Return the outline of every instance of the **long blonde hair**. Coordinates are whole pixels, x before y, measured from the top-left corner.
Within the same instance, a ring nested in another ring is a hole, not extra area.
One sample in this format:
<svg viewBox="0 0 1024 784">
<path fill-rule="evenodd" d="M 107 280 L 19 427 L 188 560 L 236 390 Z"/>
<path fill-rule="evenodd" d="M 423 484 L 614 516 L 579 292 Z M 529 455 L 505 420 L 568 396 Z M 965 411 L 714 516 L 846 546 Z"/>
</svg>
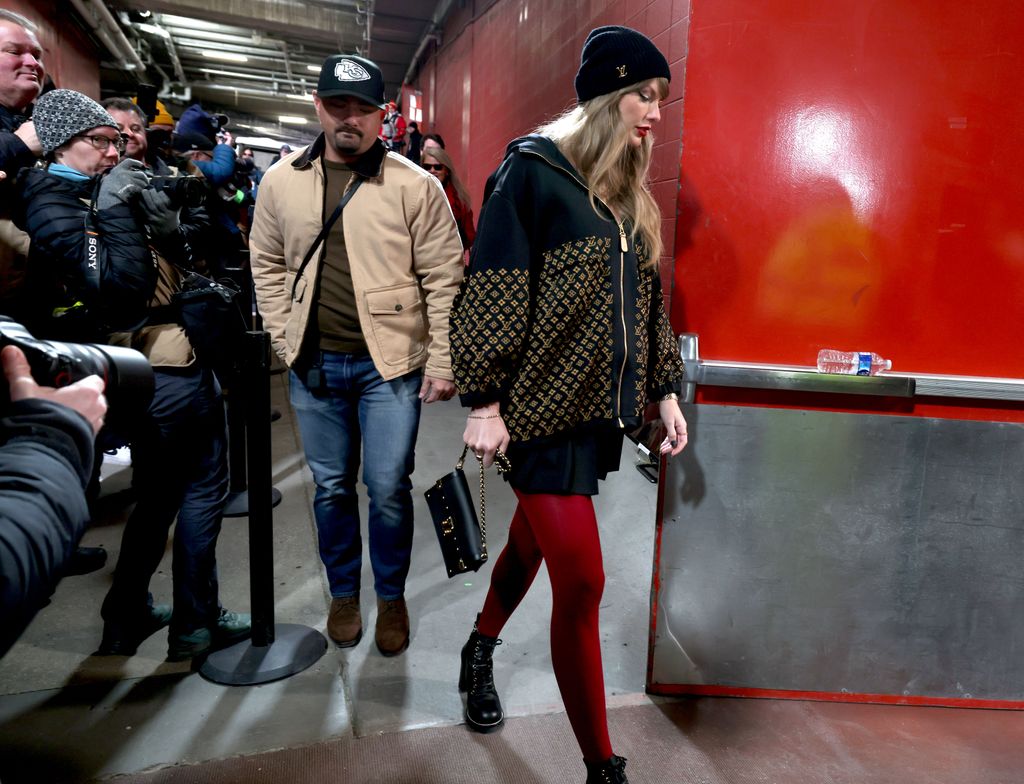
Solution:
<svg viewBox="0 0 1024 784">
<path fill-rule="evenodd" d="M 421 162 L 424 157 L 430 157 L 446 167 L 451 182 L 461 202 L 467 207 L 471 207 L 469 192 L 457 175 L 451 158 L 443 148 L 437 147 L 431 147 L 421 152 Z"/>
<path fill-rule="evenodd" d="M 660 210 L 650 192 L 648 174 L 653 145 L 652 136 L 646 136 L 637 148 L 629 143 L 630 129 L 623 124 L 618 106 L 622 97 L 639 89 L 643 83 L 637 83 L 577 105 L 534 131 L 551 139 L 585 179 L 592 208 L 599 214 L 598 199 L 632 222 L 632 239 L 640 238 L 646 247 L 648 264 L 656 264 L 662 251 Z M 668 80 L 659 77 L 656 82 L 660 100 L 668 95 Z"/>
</svg>

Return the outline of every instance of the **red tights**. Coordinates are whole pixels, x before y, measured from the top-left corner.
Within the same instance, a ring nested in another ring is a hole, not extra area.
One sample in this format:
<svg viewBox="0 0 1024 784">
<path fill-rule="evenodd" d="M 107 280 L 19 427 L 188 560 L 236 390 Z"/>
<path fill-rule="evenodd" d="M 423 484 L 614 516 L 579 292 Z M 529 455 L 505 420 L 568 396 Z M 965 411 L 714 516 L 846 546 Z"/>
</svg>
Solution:
<svg viewBox="0 0 1024 784">
<path fill-rule="evenodd" d="M 546 563 L 552 588 L 551 649 L 553 668 L 572 728 L 586 761 L 602 762 L 612 755 L 608 732 L 598 619 L 599 605 L 604 585 L 603 565 L 597 524 L 590 496 L 572 495 L 532 494 L 516 491 L 519 503 L 511 523 L 508 541 L 494 567 L 490 586 L 478 624 L 480 634 L 496 637 L 529 589 L 543 559 Z"/>
</svg>

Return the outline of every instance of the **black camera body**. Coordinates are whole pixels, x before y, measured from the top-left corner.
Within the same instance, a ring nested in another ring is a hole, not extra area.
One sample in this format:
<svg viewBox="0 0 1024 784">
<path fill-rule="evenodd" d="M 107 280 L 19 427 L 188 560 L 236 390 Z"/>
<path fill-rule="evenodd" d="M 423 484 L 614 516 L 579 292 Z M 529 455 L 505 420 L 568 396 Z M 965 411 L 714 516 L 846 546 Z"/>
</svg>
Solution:
<svg viewBox="0 0 1024 784">
<path fill-rule="evenodd" d="M 173 206 L 177 208 L 198 208 L 205 203 L 208 192 L 207 186 L 203 179 L 195 176 L 187 175 L 179 176 L 150 176 L 149 181 L 150 188 L 167 194 Z"/>
<path fill-rule="evenodd" d="M 154 377 L 152 368 L 144 355 L 135 350 L 121 347 L 90 344 L 79 344 L 35 339 L 25 327 L 0 314 L 0 349 L 8 345 L 15 345 L 26 355 L 34 379 L 42 386 L 63 387 L 92 375 L 99 375 L 105 382 L 104 394 L 107 398 L 110 415 L 107 422 L 129 421 L 145 412 L 152 400 L 154 389 Z M 9 390 L 5 383 L 0 385 L 0 407 L 6 408 L 9 403 Z"/>
</svg>

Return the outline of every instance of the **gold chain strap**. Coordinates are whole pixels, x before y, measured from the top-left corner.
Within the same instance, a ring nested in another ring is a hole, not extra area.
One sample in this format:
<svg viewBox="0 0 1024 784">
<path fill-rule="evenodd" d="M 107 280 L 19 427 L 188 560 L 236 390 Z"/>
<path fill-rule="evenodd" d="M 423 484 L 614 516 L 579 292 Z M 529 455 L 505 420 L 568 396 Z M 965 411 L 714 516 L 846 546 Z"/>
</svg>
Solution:
<svg viewBox="0 0 1024 784">
<path fill-rule="evenodd" d="M 479 518 L 481 533 L 482 551 L 483 557 L 487 557 L 486 510 L 486 494 L 485 469 L 482 460 L 478 459 L 479 466 L 480 500 L 480 513 Z M 495 464 L 500 475 L 511 471 L 511 465 L 506 455 L 497 449 L 495 456 Z M 463 452 L 456 465 L 457 469 L 462 469 L 469 446 L 465 444 Z"/>
</svg>

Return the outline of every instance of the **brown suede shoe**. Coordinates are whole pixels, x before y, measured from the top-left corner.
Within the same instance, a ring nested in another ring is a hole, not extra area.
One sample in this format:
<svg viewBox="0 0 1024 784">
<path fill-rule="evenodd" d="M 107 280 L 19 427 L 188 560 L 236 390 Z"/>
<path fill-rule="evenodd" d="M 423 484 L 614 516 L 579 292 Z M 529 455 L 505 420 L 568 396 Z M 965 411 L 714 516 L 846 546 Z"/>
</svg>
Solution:
<svg viewBox="0 0 1024 784">
<path fill-rule="evenodd" d="M 362 622 L 359 605 L 359 596 L 341 598 L 332 598 L 327 625 L 327 634 L 339 647 L 346 648 L 355 646 L 360 641 L 362 634 Z"/>
<path fill-rule="evenodd" d="M 400 654 L 407 648 L 409 643 L 410 627 L 409 617 L 405 600 L 401 598 L 391 601 L 382 600 L 378 598 L 377 603 L 378 616 L 376 621 L 375 638 L 376 644 L 382 655 L 390 657 Z"/>
</svg>

